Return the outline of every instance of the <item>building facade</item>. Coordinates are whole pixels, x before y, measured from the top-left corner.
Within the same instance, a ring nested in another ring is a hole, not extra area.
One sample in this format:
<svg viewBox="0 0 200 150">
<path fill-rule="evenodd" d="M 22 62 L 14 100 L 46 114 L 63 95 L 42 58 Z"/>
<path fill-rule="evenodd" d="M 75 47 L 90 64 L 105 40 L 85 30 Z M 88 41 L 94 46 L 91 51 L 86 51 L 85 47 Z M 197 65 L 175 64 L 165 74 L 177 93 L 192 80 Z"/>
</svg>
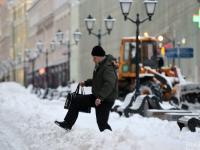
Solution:
<svg viewBox="0 0 200 150">
<path fill-rule="evenodd" d="M 46 75 L 47 71 L 43 69 L 48 69 L 49 81 L 52 85 L 64 85 L 69 80 L 79 81 L 91 78 L 94 66 L 92 62 L 91 51 L 94 46 L 98 44 L 98 38 L 88 34 L 84 20 L 90 13 L 96 20 L 95 27 L 92 32 L 97 33 L 100 28 L 103 34 L 106 30 L 104 20 L 110 14 L 116 21 L 110 35 L 103 36 L 101 41 L 102 45 L 106 52 L 111 54 L 118 58 L 121 38 L 125 36 L 135 36 L 136 28 L 135 24 L 124 20 L 119 3 L 119 1 L 113 0 L 81 0 L 77 1 L 67 0 L 36 0 L 32 1 L 24 0 L 16 0 L 14 4 L 10 8 L 2 7 L 0 8 L 1 14 L 0 16 L 1 20 L 0 26 L 1 30 L 0 35 L 0 46 L 1 60 L 10 59 L 16 62 L 18 54 L 21 58 L 21 62 L 25 62 L 25 50 L 28 49 L 32 51 L 37 49 L 36 44 L 38 41 L 42 41 L 44 45 L 44 51 L 39 53 L 33 68 L 31 62 L 23 63 L 16 68 L 16 71 L 10 72 L 12 79 L 15 75 L 16 80 L 21 83 L 27 80 L 30 84 L 32 81 L 33 71 L 36 75 L 36 81 L 44 86 L 46 81 Z M 199 40 L 200 34 L 199 21 L 199 15 L 200 4 L 198 0 L 159 0 L 156 9 L 155 14 L 150 22 L 146 22 L 140 25 L 140 35 L 142 36 L 146 31 L 151 36 L 157 36 L 162 35 L 166 39 L 164 45 L 173 42 L 174 46 L 176 47 L 183 37 L 186 41 L 185 45 L 179 45 L 182 47 L 190 47 L 194 49 L 194 57 L 187 59 L 180 58 L 180 67 L 184 75 L 189 79 L 193 81 L 199 82 L 200 78 L 198 75 L 200 72 L 199 62 L 200 50 Z M 142 1 L 137 0 L 133 3 L 129 17 L 134 18 L 136 17 L 136 13 L 139 13 L 141 19 L 146 18 L 146 11 Z M 62 31 L 65 35 L 63 43 L 57 45 L 53 52 L 49 52 L 47 56 L 44 52 L 50 50 L 50 42 L 57 39 L 55 36 L 57 31 Z M 74 45 L 73 33 L 78 27 L 82 33 L 82 37 L 78 45 Z M 165 58 L 165 62 L 167 66 L 172 65 L 172 60 Z M 71 47 L 68 49 L 66 42 L 70 42 Z M 175 64 L 179 66 L 177 58 L 175 59 Z M 193 22 L 194 14 L 198 18 Z M 9 16 L 7 20 L 5 22 L 5 16 Z M 69 62 L 71 67 L 67 67 Z M 47 57 L 48 59 L 48 65 L 46 62 Z M 71 55 L 69 56 L 69 51 Z M 6 72 L 4 67 L 4 72 Z"/>
<path fill-rule="evenodd" d="M 0 25 L 1 31 L 0 39 L 1 39 L 0 43 L 1 61 L 6 61 L 10 60 L 13 65 L 10 72 L 8 67 L 1 63 L 1 79 L 13 75 L 6 80 L 13 80 L 26 85 L 34 82 L 38 86 L 44 87 L 47 82 L 47 76 L 49 86 L 54 88 L 60 85 L 66 85 L 69 80 L 74 80 L 77 78 L 74 70 L 78 70 L 77 61 L 79 53 L 78 50 L 78 45 L 74 45 L 73 33 L 79 26 L 79 21 L 78 17 L 79 13 L 78 8 L 77 1 L 63 0 L 35 0 L 31 1 L 25 0 L 12 0 L 8 1 L 0 1 L 2 5 L 0 9 L 1 13 L 0 17 L 2 21 Z M 50 44 L 53 40 L 56 41 L 56 33 L 61 30 L 64 34 L 64 38 L 62 43 L 57 42 L 54 50 L 51 50 Z M 42 42 L 44 47 L 42 51 L 38 51 L 36 45 L 38 41 Z M 32 55 L 28 55 L 28 51 L 33 52 L 37 51 L 38 57 L 33 60 Z M 74 66 L 69 68 L 69 62 Z M 70 45 L 70 50 L 67 46 L 68 42 Z M 6 22 L 4 18 L 8 18 Z M 48 75 L 46 74 L 48 69 Z"/>
<path fill-rule="evenodd" d="M 24 50 L 26 46 L 27 40 L 27 27 L 26 12 L 27 10 L 30 6 L 32 1 L 30 0 L 17 0 L 13 1 L 9 0 L 11 1 L 4 1 L 0 10 L 2 11 L 1 15 L 0 15 L 2 19 L 1 30 L 2 35 L 1 37 L 2 39 L 0 48 L 1 54 L 1 60 L 5 62 L 11 66 L 8 68 L 10 80 L 13 80 L 23 84 L 24 78 L 24 72 L 22 67 L 23 65 L 23 56 Z"/>
<path fill-rule="evenodd" d="M 27 28 L 28 22 L 27 13 L 26 13 L 32 3 L 32 0 L 15 0 L 14 3 L 10 5 L 10 9 L 12 21 L 12 45 L 13 58 L 15 65 L 15 73 L 14 77 L 16 81 L 22 84 L 24 83 L 24 65 L 23 61 L 24 56 L 24 52 L 27 46 L 27 40 L 28 32 Z"/>
<path fill-rule="evenodd" d="M 11 68 L 7 65 L 5 64 L 9 64 L 9 62 L 12 58 L 11 47 L 12 43 L 11 36 L 10 36 L 12 32 L 10 30 L 11 24 L 9 12 L 6 1 L 0 1 L 0 35 L 0 69 L 0 81 L 8 80 L 12 80 L 13 78 L 11 73 L 10 72 Z"/>
<path fill-rule="evenodd" d="M 72 35 L 74 31 L 78 28 L 78 19 L 77 14 L 78 16 L 76 5 L 72 5 L 72 3 L 68 0 L 56 0 L 58 1 L 53 0 L 49 1 L 50 0 L 37 0 L 28 11 L 29 19 L 29 34 L 28 49 L 32 50 L 38 50 L 36 44 L 39 41 L 43 43 L 43 50 L 39 52 L 39 55 L 35 62 L 34 70 L 36 75 L 36 85 L 42 87 L 46 86 L 50 87 L 55 88 L 60 85 L 66 85 L 69 80 L 74 80 L 70 77 L 75 77 L 72 70 L 73 70 L 79 67 L 70 61 L 75 59 L 70 56 L 74 56 L 74 52 L 73 43 L 73 39 Z M 64 34 L 64 38 L 62 43 L 59 43 L 56 38 L 56 33 L 61 30 Z M 29 68 L 27 76 L 29 83 L 31 82 L 32 78 L 32 68 Z M 52 51 L 50 45 L 51 41 L 56 41 L 56 46 Z M 73 64 L 73 67 L 69 67 L 68 63 Z M 45 68 L 45 72 L 41 72 L 40 70 Z M 70 50 L 67 46 L 68 42 L 70 45 Z"/>
</svg>

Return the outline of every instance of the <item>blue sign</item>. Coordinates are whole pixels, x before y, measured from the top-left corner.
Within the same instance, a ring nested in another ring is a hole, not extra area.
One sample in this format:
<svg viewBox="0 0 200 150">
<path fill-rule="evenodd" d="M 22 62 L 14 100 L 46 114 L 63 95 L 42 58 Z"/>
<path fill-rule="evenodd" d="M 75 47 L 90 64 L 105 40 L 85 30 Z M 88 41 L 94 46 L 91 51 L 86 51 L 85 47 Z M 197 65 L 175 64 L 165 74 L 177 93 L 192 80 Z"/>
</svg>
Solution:
<svg viewBox="0 0 200 150">
<path fill-rule="evenodd" d="M 193 48 L 179 48 L 179 54 L 178 52 L 178 48 L 166 48 L 165 51 L 165 56 L 169 58 L 193 58 Z"/>
</svg>

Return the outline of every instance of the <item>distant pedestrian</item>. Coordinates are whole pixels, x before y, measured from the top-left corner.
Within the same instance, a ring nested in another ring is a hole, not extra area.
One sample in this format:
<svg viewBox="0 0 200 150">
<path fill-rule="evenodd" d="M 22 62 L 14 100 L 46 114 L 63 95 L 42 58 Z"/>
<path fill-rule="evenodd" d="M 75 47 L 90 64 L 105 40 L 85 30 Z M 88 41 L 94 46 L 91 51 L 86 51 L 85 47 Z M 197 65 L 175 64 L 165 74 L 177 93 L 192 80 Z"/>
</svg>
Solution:
<svg viewBox="0 0 200 150">
<path fill-rule="evenodd" d="M 86 95 L 77 96 L 73 101 L 65 117 L 63 122 L 55 122 L 65 129 L 69 129 L 70 130 L 76 121 L 78 117 L 80 107 L 94 107 L 96 112 L 96 119 L 99 129 L 101 132 L 107 129 L 112 131 L 111 127 L 108 123 L 108 122 L 110 111 L 114 103 L 114 102 L 118 95 L 118 79 L 116 71 L 117 67 L 116 59 L 111 55 L 105 55 L 105 53 L 104 49 L 100 46 L 95 46 L 92 50 L 91 55 L 92 55 L 95 66 L 93 73 L 93 78 L 85 81 L 81 81 L 80 84 L 82 86 L 91 86 L 92 88 L 92 94 Z"/>
</svg>

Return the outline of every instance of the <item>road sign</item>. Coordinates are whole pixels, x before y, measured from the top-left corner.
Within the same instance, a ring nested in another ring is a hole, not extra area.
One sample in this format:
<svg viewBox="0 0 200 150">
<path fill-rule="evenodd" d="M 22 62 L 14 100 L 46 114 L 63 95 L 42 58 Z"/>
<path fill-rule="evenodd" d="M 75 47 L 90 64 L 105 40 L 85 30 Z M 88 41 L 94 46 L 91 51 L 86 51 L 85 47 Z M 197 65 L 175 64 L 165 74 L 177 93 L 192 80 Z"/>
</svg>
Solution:
<svg viewBox="0 0 200 150">
<path fill-rule="evenodd" d="M 178 48 L 167 48 L 165 51 L 165 56 L 168 58 L 193 58 L 193 48 L 179 48 L 179 56 L 178 53 Z"/>
</svg>

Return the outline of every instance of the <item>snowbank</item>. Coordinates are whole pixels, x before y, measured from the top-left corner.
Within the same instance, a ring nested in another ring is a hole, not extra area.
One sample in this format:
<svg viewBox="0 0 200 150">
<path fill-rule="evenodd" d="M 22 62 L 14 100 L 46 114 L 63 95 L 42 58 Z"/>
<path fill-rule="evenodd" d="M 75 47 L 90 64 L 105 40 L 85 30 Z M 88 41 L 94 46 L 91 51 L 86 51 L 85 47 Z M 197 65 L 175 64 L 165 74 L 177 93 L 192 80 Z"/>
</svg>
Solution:
<svg viewBox="0 0 200 150">
<path fill-rule="evenodd" d="M 106 131 L 102 133 L 98 130 L 96 123 L 95 112 L 93 108 L 91 114 L 80 113 L 79 117 L 71 132 L 66 133 L 66 132 L 55 125 L 53 120 L 62 120 L 66 114 L 66 110 L 63 109 L 64 102 L 56 100 L 50 101 L 46 100 L 42 100 L 38 98 L 23 87 L 15 83 L 0 83 L 0 116 L 1 120 L 0 125 L 0 145 L 2 150 L 62 150 L 66 149 L 73 150 L 144 150 L 194 150 L 200 149 L 200 131 L 193 133 L 185 128 L 181 133 L 175 122 L 164 121 L 156 118 L 145 118 L 138 115 L 135 115 L 129 118 L 120 117 L 115 113 L 111 113 L 109 121 L 113 129 L 113 132 Z M 85 91 L 90 93 L 90 88 Z"/>
</svg>

